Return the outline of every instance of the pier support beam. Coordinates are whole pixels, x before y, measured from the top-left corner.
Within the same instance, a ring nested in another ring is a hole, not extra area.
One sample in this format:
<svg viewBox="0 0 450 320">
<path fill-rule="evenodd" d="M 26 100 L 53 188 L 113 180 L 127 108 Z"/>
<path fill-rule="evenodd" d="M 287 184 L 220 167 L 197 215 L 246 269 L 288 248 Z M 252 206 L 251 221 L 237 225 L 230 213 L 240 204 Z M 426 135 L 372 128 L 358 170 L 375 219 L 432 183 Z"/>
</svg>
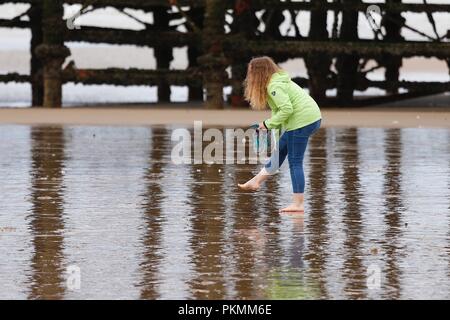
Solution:
<svg viewBox="0 0 450 320">
<path fill-rule="evenodd" d="M 220 0 L 205 0 L 206 5 L 205 10 L 204 25 L 202 37 L 203 55 L 197 59 L 203 71 L 203 83 L 206 90 L 206 108 L 220 109 L 224 107 L 223 94 L 223 89 L 225 80 L 227 76 L 225 70 L 227 63 L 223 50 L 224 29 L 225 17 L 225 10 L 226 6 L 224 1 Z"/>
<path fill-rule="evenodd" d="M 359 62 L 359 58 L 357 54 L 349 53 L 351 54 L 343 54 L 339 55 L 336 64 L 336 68 L 338 73 L 337 82 L 337 99 L 343 103 L 348 102 L 353 100 L 353 94 L 357 79 L 357 71 Z M 342 13 L 342 22 L 339 36 L 341 40 L 348 41 L 358 41 L 358 11 L 350 11 L 344 10 Z M 355 5 L 361 1 L 359 0 L 341 0 L 341 3 L 345 5 Z"/>
<path fill-rule="evenodd" d="M 398 92 L 399 71 L 402 65 L 402 58 L 400 55 L 388 54 L 384 54 L 381 60 L 381 64 L 386 67 L 385 76 L 386 81 L 388 85 L 387 94 L 397 94 Z M 384 40 L 388 42 L 400 42 L 405 41 L 401 35 L 401 29 L 403 24 L 405 20 L 399 12 L 386 12 L 382 22 L 386 30 L 386 35 Z M 402 0 L 387 0 L 387 4 L 401 4 Z"/>
<path fill-rule="evenodd" d="M 251 0 L 238 0 L 235 2 L 233 22 L 230 27 L 231 29 L 231 34 L 238 35 L 245 39 L 250 39 L 255 38 L 255 31 L 259 25 L 259 21 L 254 10 L 251 5 Z M 243 82 L 246 76 L 248 63 L 252 56 L 248 54 L 244 54 L 237 57 L 233 57 L 231 65 L 231 86 L 232 92 L 229 101 L 233 107 L 247 107 L 248 105 L 244 98 L 244 91 Z"/>
<path fill-rule="evenodd" d="M 154 47 L 154 52 L 157 66 L 157 69 L 169 69 L 170 63 L 173 59 L 173 54 L 172 47 L 166 43 L 165 39 L 163 37 Z M 167 31 L 169 27 L 170 18 L 167 7 L 157 7 L 153 10 L 155 30 L 158 31 Z M 167 83 L 163 83 L 158 86 L 158 102 L 170 102 L 171 91 L 170 87 Z"/>
<path fill-rule="evenodd" d="M 201 41 L 196 41 L 194 45 L 192 44 L 188 44 L 187 54 L 188 56 L 188 68 L 196 68 L 199 66 L 197 60 L 201 53 L 201 49 L 199 45 Z M 203 86 L 190 83 L 188 85 L 188 101 L 203 101 Z M 203 8 L 191 8 L 189 12 L 189 16 L 192 22 L 201 30 L 203 29 L 203 20 L 204 12 Z M 190 32 L 195 32 L 189 24 L 187 24 L 187 27 Z M 198 33 L 196 38 L 197 40 L 199 35 Z"/>
<path fill-rule="evenodd" d="M 64 44 L 64 30 L 65 26 L 63 18 L 64 9 L 62 0 L 44 0 L 42 9 L 43 17 L 42 23 L 43 37 L 43 43 L 36 48 L 35 52 L 43 64 L 44 95 L 43 102 L 43 107 L 48 108 L 59 108 L 62 104 L 62 75 L 61 68 L 66 58 L 70 55 L 70 51 Z"/>
<path fill-rule="evenodd" d="M 447 66 L 448 64 L 449 73 L 450 75 L 450 58 L 448 58 L 447 60 L 446 58 Z"/>
<path fill-rule="evenodd" d="M 43 84 L 43 64 L 37 56 L 35 51 L 38 46 L 43 43 L 42 20 L 42 3 L 32 3 L 30 8 L 29 13 L 31 32 L 31 39 L 30 50 L 31 55 L 30 68 L 32 95 L 32 106 L 42 106 L 43 104 L 44 87 Z"/>
<path fill-rule="evenodd" d="M 328 78 L 329 72 L 330 74 L 331 59 L 324 51 L 319 53 L 311 53 L 306 55 L 305 60 L 309 78 L 309 87 L 312 97 L 320 104 L 326 100 L 326 94 Z M 311 11 L 311 15 L 309 36 L 309 40 L 321 40 L 323 41 L 328 39 L 327 22 L 327 10 L 316 9 Z M 325 4 L 327 3 L 327 0 L 318 0 Z"/>
</svg>

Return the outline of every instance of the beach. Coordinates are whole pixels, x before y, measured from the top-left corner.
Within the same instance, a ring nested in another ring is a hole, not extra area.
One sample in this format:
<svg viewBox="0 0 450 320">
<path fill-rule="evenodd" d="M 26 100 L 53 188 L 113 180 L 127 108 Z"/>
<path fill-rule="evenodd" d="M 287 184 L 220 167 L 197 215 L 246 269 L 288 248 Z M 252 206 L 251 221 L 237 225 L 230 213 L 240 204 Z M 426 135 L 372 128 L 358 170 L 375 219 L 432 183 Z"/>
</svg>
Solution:
<svg viewBox="0 0 450 320">
<path fill-rule="evenodd" d="M 399 95 L 386 97 L 386 91 L 375 87 L 353 92 L 355 97 L 340 97 L 347 84 L 339 80 L 341 59 L 334 60 L 330 70 L 338 76 L 337 86 L 325 93 L 346 105 L 319 103 L 322 114 L 322 126 L 306 139 L 303 129 L 285 135 L 287 144 L 278 143 L 277 134 L 246 129 L 271 117 L 271 111 L 229 106 L 231 86 L 223 87 L 224 109 L 212 109 L 202 102 L 188 101 L 188 86 L 171 86 L 170 99 L 158 97 L 158 88 L 146 82 L 139 86 L 87 85 L 67 82 L 53 109 L 32 106 L 30 83 L 0 83 L 0 290 L 0 299 L 133 300 L 230 300 L 257 301 L 286 300 L 375 300 L 450 299 L 450 92 L 439 91 L 440 85 L 428 85 L 435 94 L 409 99 L 424 94 L 399 88 Z M 65 42 L 71 52 L 62 67 L 73 63 L 79 69 L 134 68 L 151 71 L 159 68 L 152 47 Z M 30 30 L 0 28 L 0 75 L 12 73 L 30 75 Z M 94 10 L 77 19 L 80 26 L 143 30 L 153 23 L 153 14 L 138 10 L 121 11 L 118 6 Z M 446 54 L 441 59 L 418 56 L 403 58 L 398 79 L 414 82 L 450 82 L 450 72 Z M 403 28 L 401 35 L 407 40 L 428 41 L 423 33 L 445 35 L 450 28 L 450 12 L 433 14 L 403 12 L 402 16 L 423 34 Z M 391 65 L 364 53 L 359 72 L 374 81 L 390 80 Z M 254 192 L 237 187 L 260 172 L 271 156 L 270 164 L 280 164 Z M 309 77 L 303 56 L 279 62 L 291 77 Z M 173 47 L 169 70 L 184 70 L 189 66 L 187 47 Z M 293 15 L 302 40 L 309 36 L 310 15 L 314 10 Z M 27 5 L 0 4 L 0 19 L 11 19 L 25 12 Z M 378 36 L 360 11 L 357 28 L 359 39 L 368 40 Z M 289 213 L 281 211 L 293 200 L 304 199 L 304 210 Z M 283 37 L 297 33 L 287 18 L 279 27 Z M 72 17 L 82 4 L 64 6 L 64 18 Z M 331 38 L 335 18 L 327 11 L 327 26 Z M 342 6 L 341 22 L 349 20 L 344 13 L 353 9 Z M 55 1 L 45 1 L 43 9 L 48 10 Z M 305 182 L 305 188 L 298 191 L 296 181 Z M 53 91 L 47 82 L 46 94 Z M 50 28 L 44 23 L 44 34 Z M 213 96 L 220 99 L 221 90 Z"/>
<path fill-rule="evenodd" d="M 34 108 L 0 108 L 0 124 L 45 125 L 124 125 L 128 126 L 167 125 L 179 125 L 188 126 L 193 125 L 194 121 L 202 121 L 203 126 L 221 126 L 244 127 L 271 117 L 269 111 L 255 111 L 244 109 L 205 110 L 194 104 L 178 106 L 158 104 L 157 106 L 147 107 L 130 105 L 110 107 L 100 106 L 80 107 L 56 109 Z M 412 107 L 392 110 L 384 107 L 368 107 L 364 108 L 322 109 L 323 125 L 327 127 L 367 127 L 390 128 L 450 128 L 450 108 L 420 108 Z"/>
</svg>

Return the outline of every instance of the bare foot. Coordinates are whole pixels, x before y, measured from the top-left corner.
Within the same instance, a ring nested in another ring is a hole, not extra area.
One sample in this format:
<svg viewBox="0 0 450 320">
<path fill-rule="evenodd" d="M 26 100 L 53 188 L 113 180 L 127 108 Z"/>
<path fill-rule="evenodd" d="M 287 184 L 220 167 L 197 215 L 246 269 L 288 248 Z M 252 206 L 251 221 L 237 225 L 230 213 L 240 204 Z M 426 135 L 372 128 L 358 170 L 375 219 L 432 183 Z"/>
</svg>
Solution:
<svg viewBox="0 0 450 320">
<path fill-rule="evenodd" d="M 238 184 L 238 187 L 244 190 L 251 191 L 257 191 L 261 185 L 252 179 L 247 182 L 243 184 Z"/>
<path fill-rule="evenodd" d="M 280 210 L 280 213 L 304 213 L 304 207 L 305 206 L 296 204 L 292 204 Z"/>
</svg>

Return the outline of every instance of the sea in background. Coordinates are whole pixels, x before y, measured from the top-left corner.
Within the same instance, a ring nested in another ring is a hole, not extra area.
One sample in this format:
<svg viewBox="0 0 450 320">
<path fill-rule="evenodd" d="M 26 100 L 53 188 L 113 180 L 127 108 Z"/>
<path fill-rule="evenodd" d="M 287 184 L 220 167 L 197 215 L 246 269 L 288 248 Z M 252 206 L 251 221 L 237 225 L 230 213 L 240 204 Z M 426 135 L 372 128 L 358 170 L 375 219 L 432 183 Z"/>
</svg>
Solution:
<svg viewBox="0 0 450 320">
<path fill-rule="evenodd" d="M 110 67 L 127 68 L 156 69 L 156 64 L 153 49 L 126 45 L 122 46 L 101 44 L 75 43 L 67 43 L 72 53 L 65 63 L 73 60 L 78 68 L 106 68 Z M 137 86 L 85 85 L 69 83 L 63 87 L 63 106 L 111 103 L 157 103 L 157 88 L 153 86 Z M 0 28 L 0 74 L 15 72 L 28 75 L 30 71 L 30 58 L 29 47 L 31 35 L 30 30 L 20 29 Z M 450 73 L 446 62 L 433 58 L 416 57 L 404 59 L 400 74 L 401 80 L 420 81 L 450 81 Z M 74 21 L 81 26 L 97 26 L 138 30 L 144 28 L 141 24 L 113 8 L 104 8 L 82 16 Z M 0 107 L 28 107 L 31 103 L 31 88 L 30 84 L 12 83 L 0 83 Z M 425 13 L 402 13 L 408 24 L 433 37 L 432 27 Z M 299 58 L 289 60 L 281 65 L 294 77 L 297 76 L 308 77 L 303 59 Z M 9 19 L 27 10 L 28 5 L 0 4 L 0 18 Z M 185 69 L 187 65 L 187 47 L 173 48 L 174 58 L 170 66 L 171 69 Z M 450 13 L 437 13 L 433 14 L 437 24 L 437 31 L 441 36 L 450 30 Z M 359 25 L 358 29 L 360 37 L 368 39 L 373 38 L 373 33 L 364 14 L 360 13 Z M 188 93 L 187 86 L 173 86 L 171 97 L 172 102 L 187 102 Z M 300 27 L 303 36 L 307 36 L 309 29 L 309 12 L 302 11 L 297 17 L 296 22 Z M 147 14 L 142 11 L 127 9 L 127 12 L 149 23 L 153 20 L 152 14 Z M 406 39 L 422 41 L 427 39 L 404 28 L 403 35 Z M 73 16 L 79 9 L 80 5 L 65 5 L 65 18 Z M 381 95 L 385 90 L 370 88 L 364 92 L 357 91 L 355 95 Z M 293 30 L 289 28 L 290 17 L 286 12 L 286 22 L 280 27 L 283 34 L 291 35 Z M 369 79 L 384 80 L 384 68 L 368 74 Z M 328 14 L 328 26 L 330 33 L 333 20 L 333 14 Z M 449 3 L 449 0 L 429 1 L 427 3 Z M 228 86 L 224 91 L 225 98 L 231 90 Z M 328 90 L 327 95 L 335 95 L 335 90 Z M 411 3 L 418 1 L 403 1 Z M 261 23 L 260 29 L 265 29 Z M 370 3 L 375 1 L 365 1 Z"/>
</svg>

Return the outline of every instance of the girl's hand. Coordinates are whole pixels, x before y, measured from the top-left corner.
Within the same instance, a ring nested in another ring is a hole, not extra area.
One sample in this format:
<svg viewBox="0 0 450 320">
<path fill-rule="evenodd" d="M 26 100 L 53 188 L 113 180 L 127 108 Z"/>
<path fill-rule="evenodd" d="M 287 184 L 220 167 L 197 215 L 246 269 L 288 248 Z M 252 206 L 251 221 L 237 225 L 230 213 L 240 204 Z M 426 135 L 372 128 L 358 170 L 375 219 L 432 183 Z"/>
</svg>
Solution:
<svg viewBox="0 0 450 320">
<path fill-rule="evenodd" d="M 260 124 L 259 122 L 259 128 L 257 129 L 262 130 L 267 130 L 266 127 L 262 121 Z"/>
</svg>

